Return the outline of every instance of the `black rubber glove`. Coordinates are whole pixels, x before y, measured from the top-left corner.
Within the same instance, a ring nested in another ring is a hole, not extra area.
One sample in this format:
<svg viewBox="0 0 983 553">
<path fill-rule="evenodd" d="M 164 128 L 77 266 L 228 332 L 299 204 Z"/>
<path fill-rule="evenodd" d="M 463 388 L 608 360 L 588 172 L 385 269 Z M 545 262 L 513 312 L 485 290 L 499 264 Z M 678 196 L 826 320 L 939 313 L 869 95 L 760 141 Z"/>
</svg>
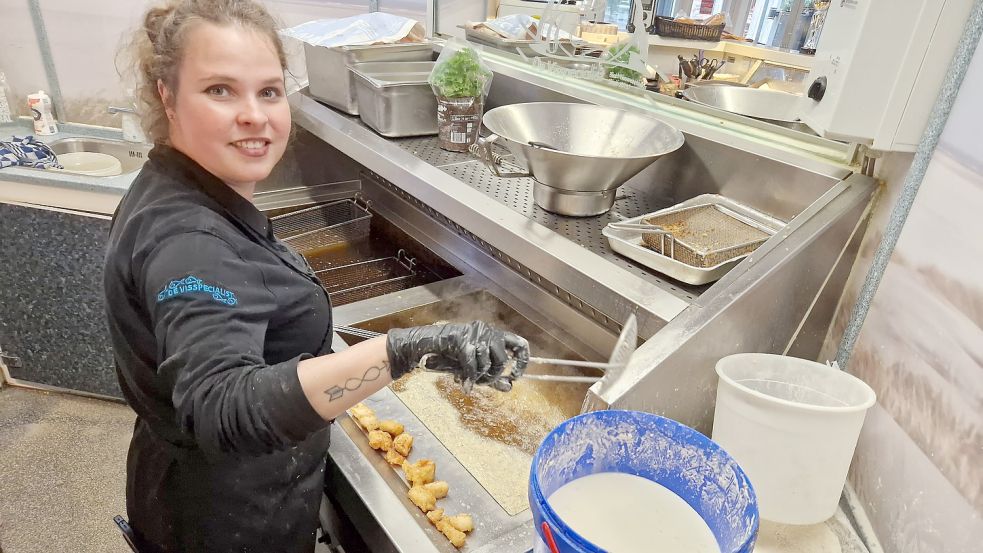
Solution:
<svg viewBox="0 0 983 553">
<path fill-rule="evenodd" d="M 511 390 L 511 380 L 521 375 L 528 364 L 529 354 L 528 341 L 514 334 L 494 328 L 480 320 L 468 323 L 451 323 L 389 330 L 387 340 L 387 349 L 391 373 L 394 379 L 416 368 L 422 358 L 429 354 L 425 368 L 453 373 L 456 380 L 469 392 L 473 384 L 486 384 L 503 391 Z M 509 359 L 510 352 L 515 363 L 509 376 L 503 378 L 502 374 Z"/>
</svg>

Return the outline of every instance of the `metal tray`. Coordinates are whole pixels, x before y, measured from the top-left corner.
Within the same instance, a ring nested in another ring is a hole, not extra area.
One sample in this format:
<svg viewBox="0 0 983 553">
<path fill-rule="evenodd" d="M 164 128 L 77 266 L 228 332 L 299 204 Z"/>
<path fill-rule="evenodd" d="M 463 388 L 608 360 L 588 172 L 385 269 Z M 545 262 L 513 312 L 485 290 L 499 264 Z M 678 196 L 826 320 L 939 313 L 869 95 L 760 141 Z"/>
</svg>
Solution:
<svg viewBox="0 0 983 553">
<path fill-rule="evenodd" d="M 516 39 L 506 39 L 501 37 L 494 33 L 489 32 L 485 32 L 472 28 L 467 25 L 459 25 L 465 32 L 466 39 L 470 42 L 491 47 L 511 53 L 520 53 L 527 57 L 537 57 L 543 55 L 534 51 L 530 46 L 538 41 L 529 39 L 522 40 Z"/>
<path fill-rule="evenodd" d="M 607 226 L 601 231 L 614 251 L 658 272 L 687 284 L 700 285 L 715 281 L 719 279 L 749 254 L 740 255 L 708 268 L 695 267 L 661 254 L 645 246 L 642 241 L 643 230 L 621 230 Z M 774 235 L 785 225 L 783 221 L 762 213 L 739 202 L 716 194 L 704 194 L 668 208 L 619 222 L 630 224 L 640 224 L 646 219 L 672 211 L 711 204 L 721 205 L 738 215 L 741 221 L 761 230 L 769 235 Z"/>
<path fill-rule="evenodd" d="M 355 85 L 355 79 L 349 68 L 354 64 L 368 62 L 402 62 L 431 61 L 433 53 L 432 44 L 427 42 L 334 47 L 330 48 L 305 44 L 305 54 L 309 83 L 309 93 L 314 98 L 351 115 L 358 115 Z"/>
<path fill-rule="evenodd" d="M 350 68 L 356 79 L 356 95 L 360 118 L 370 127 L 385 137 L 399 137 L 429 135 L 437 134 L 437 100 L 427 80 L 435 62 L 377 62 L 356 64 Z"/>
</svg>

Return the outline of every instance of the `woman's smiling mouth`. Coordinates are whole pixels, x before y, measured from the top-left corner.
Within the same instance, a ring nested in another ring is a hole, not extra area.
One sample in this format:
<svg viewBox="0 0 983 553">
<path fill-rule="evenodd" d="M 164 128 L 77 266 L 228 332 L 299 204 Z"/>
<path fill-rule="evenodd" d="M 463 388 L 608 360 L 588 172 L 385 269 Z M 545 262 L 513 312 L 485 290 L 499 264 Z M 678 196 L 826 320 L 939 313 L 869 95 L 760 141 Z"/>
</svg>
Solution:
<svg viewBox="0 0 983 553">
<path fill-rule="evenodd" d="M 231 143 L 237 150 L 245 155 L 258 157 L 266 154 L 270 141 L 266 139 L 246 139 L 237 141 Z"/>
</svg>

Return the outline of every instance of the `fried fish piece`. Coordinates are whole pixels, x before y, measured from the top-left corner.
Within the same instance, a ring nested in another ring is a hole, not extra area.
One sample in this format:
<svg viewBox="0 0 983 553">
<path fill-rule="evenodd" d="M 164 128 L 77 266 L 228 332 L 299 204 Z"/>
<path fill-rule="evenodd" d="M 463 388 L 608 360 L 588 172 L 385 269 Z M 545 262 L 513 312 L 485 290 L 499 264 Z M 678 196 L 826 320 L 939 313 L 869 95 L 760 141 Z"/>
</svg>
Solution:
<svg viewBox="0 0 983 553">
<path fill-rule="evenodd" d="M 434 510 L 436 506 L 436 499 L 430 491 L 421 486 L 414 486 L 409 489 L 408 494 L 410 501 L 425 513 Z"/>
<path fill-rule="evenodd" d="M 445 517 L 438 520 L 435 524 L 436 528 L 443 533 L 454 546 L 458 548 L 462 547 L 466 540 L 466 534 L 457 529 Z"/>
<path fill-rule="evenodd" d="M 375 415 L 367 415 L 360 417 L 356 418 L 356 420 L 360 426 L 362 426 L 366 431 L 370 432 L 379 429 L 379 422 Z"/>
<path fill-rule="evenodd" d="M 427 489 L 438 499 L 446 497 L 448 493 L 449 487 L 448 483 L 444 481 L 435 481 L 430 483 L 424 484 L 423 487 Z"/>
<path fill-rule="evenodd" d="M 385 460 L 390 464 L 394 466 L 400 467 L 406 461 L 405 457 L 398 452 L 395 448 L 387 450 L 385 456 Z"/>
<path fill-rule="evenodd" d="M 453 516 L 445 516 L 443 509 L 435 509 L 426 513 L 427 518 L 434 524 L 437 529 L 443 533 L 454 546 L 459 548 L 464 545 L 466 538 L 466 532 L 473 531 L 473 521 L 470 514 L 461 514 Z"/>
<path fill-rule="evenodd" d="M 347 410 L 353 417 L 357 419 L 362 417 L 371 415 L 374 416 L 374 411 L 363 403 L 358 403 Z"/>
<path fill-rule="evenodd" d="M 412 435 L 406 433 L 402 433 L 394 437 L 394 447 L 397 452 L 404 456 L 408 456 L 412 447 L 413 441 Z"/>
<path fill-rule="evenodd" d="M 425 514 L 431 523 L 435 524 L 443 518 L 444 510 L 442 509 L 435 509 Z"/>
<path fill-rule="evenodd" d="M 445 520 L 456 529 L 462 532 L 471 532 L 474 527 L 473 520 L 470 514 L 460 514 L 453 516 L 442 516 L 443 520 Z"/>
<path fill-rule="evenodd" d="M 433 482 L 435 475 L 435 463 L 431 460 L 423 459 L 414 463 L 404 462 L 402 466 L 406 479 L 410 482 L 412 486 L 421 486 Z"/>
<path fill-rule="evenodd" d="M 391 435 L 381 430 L 371 430 L 368 435 L 369 446 L 376 450 L 389 451 L 393 446 L 393 441 Z"/>
<path fill-rule="evenodd" d="M 388 432 L 392 437 L 396 437 L 400 435 L 404 432 L 404 426 L 400 423 L 394 420 L 382 420 L 379 424 L 379 429 Z"/>
</svg>

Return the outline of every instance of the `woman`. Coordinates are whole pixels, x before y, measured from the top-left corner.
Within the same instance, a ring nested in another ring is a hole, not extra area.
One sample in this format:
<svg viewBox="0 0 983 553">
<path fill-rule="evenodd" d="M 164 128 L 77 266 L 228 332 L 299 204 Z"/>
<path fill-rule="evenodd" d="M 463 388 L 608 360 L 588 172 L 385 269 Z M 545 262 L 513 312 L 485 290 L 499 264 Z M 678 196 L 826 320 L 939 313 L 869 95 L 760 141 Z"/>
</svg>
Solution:
<svg viewBox="0 0 983 553">
<path fill-rule="evenodd" d="M 128 456 L 127 510 L 142 553 L 162 551 L 312 551 L 329 437 L 328 421 L 414 367 L 427 352 L 466 386 L 476 382 L 508 390 L 510 381 L 501 376 L 509 352 L 519 360 L 516 369 L 521 373 L 529 354 L 525 340 L 478 322 L 394 330 L 335 354 L 331 353 L 331 308 L 326 294 L 306 262 L 273 236 L 268 219 L 250 203 L 257 182 L 268 175 L 285 150 L 292 123 L 284 89 L 285 60 L 274 22 L 261 6 L 249 0 L 180 0 L 149 11 L 135 41 L 140 79 L 139 92 L 149 133 L 157 145 L 114 215 L 104 279 L 110 329 L 121 389 L 138 416 Z"/>
</svg>

